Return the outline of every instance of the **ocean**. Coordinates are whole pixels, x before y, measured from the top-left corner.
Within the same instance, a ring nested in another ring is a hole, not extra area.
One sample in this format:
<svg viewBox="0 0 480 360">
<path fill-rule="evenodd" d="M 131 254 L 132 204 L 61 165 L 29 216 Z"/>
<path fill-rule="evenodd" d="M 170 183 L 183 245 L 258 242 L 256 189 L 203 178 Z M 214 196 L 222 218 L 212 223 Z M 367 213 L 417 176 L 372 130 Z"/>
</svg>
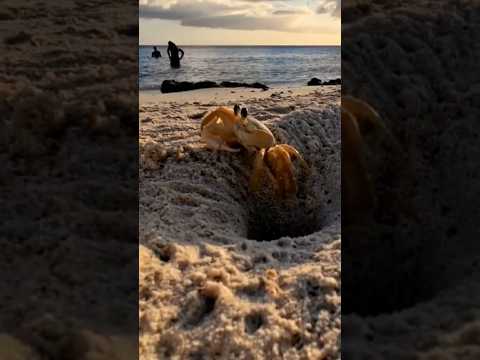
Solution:
<svg viewBox="0 0 480 360">
<path fill-rule="evenodd" d="M 279 86 L 296 86 L 305 85 L 313 76 L 323 80 L 327 80 L 341 77 L 341 51 L 339 46 L 310 46 L 306 47 L 264 46 L 179 46 L 186 52 L 180 69 L 171 69 L 165 47 L 159 46 L 162 58 L 157 59 L 151 58 L 152 46 L 139 46 L 139 84 L 140 90 L 148 90 L 159 89 L 163 80 L 171 79 L 179 81 L 198 81 L 207 80 L 219 82 L 223 81 L 260 82 L 272 87 Z"/>
</svg>

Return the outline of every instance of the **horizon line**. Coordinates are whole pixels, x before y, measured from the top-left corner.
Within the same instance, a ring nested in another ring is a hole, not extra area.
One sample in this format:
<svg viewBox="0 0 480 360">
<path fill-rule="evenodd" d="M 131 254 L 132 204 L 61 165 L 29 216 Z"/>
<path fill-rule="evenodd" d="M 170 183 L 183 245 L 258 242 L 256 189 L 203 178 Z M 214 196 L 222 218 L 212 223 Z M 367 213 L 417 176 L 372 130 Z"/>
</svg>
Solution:
<svg viewBox="0 0 480 360">
<path fill-rule="evenodd" d="M 249 45 L 241 44 L 218 44 L 214 45 L 206 44 L 189 44 L 185 45 L 181 44 L 180 46 L 189 47 L 195 47 L 193 46 L 200 47 L 341 47 L 341 44 L 323 44 L 325 45 L 318 44 L 292 45 L 270 44 L 253 44 Z M 140 47 L 145 46 L 168 46 L 159 44 L 152 43 L 150 44 L 139 44 Z"/>
</svg>

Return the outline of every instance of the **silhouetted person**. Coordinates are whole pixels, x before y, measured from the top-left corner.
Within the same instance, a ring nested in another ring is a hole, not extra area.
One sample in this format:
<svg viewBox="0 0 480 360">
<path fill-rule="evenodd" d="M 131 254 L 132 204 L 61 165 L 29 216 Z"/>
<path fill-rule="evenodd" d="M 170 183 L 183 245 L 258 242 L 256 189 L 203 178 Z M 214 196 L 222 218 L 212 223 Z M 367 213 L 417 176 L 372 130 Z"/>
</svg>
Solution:
<svg viewBox="0 0 480 360">
<path fill-rule="evenodd" d="M 161 57 L 161 53 L 160 52 L 155 45 L 153 48 L 152 57 L 158 59 L 156 58 L 160 58 Z"/>
<path fill-rule="evenodd" d="M 180 61 L 184 56 L 184 51 L 180 48 L 177 47 L 173 42 L 169 41 L 168 44 L 167 53 L 170 59 L 170 61 L 171 67 L 175 68 L 179 68 L 180 66 Z M 180 58 L 179 56 L 179 51 L 181 54 Z"/>
</svg>

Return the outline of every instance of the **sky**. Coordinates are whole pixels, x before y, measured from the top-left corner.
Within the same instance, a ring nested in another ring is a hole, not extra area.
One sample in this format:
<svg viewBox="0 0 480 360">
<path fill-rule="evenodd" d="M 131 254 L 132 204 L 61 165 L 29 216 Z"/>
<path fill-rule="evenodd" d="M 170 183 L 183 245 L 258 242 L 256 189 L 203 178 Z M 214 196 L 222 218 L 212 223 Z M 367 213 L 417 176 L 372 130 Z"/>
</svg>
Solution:
<svg viewBox="0 0 480 360">
<path fill-rule="evenodd" d="M 340 45 L 341 39 L 340 21 L 341 5 L 341 0 L 181 0 L 139 0 L 140 45 L 165 45 L 170 39 L 179 45 Z"/>
</svg>

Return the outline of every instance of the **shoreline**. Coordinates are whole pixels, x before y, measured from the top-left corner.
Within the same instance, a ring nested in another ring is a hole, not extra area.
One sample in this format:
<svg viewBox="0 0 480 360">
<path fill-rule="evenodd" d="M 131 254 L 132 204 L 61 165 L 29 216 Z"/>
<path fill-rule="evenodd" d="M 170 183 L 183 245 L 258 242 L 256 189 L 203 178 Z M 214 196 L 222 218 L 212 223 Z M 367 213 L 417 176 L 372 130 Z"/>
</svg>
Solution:
<svg viewBox="0 0 480 360">
<path fill-rule="evenodd" d="M 155 103 L 159 103 L 180 102 L 180 103 L 195 102 L 208 103 L 215 104 L 220 102 L 245 101 L 256 99 L 264 99 L 277 96 L 281 98 L 283 95 L 296 96 L 302 96 L 322 92 L 321 88 L 325 89 L 325 86 L 278 86 L 272 87 L 267 90 L 248 88 L 215 88 L 201 89 L 181 92 L 169 93 L 163 93 L 159 90 L 139 90 L 139 106 Z M 328 88 L 335 89 L 341 85 L 330 85 Z"/>
</svg>

